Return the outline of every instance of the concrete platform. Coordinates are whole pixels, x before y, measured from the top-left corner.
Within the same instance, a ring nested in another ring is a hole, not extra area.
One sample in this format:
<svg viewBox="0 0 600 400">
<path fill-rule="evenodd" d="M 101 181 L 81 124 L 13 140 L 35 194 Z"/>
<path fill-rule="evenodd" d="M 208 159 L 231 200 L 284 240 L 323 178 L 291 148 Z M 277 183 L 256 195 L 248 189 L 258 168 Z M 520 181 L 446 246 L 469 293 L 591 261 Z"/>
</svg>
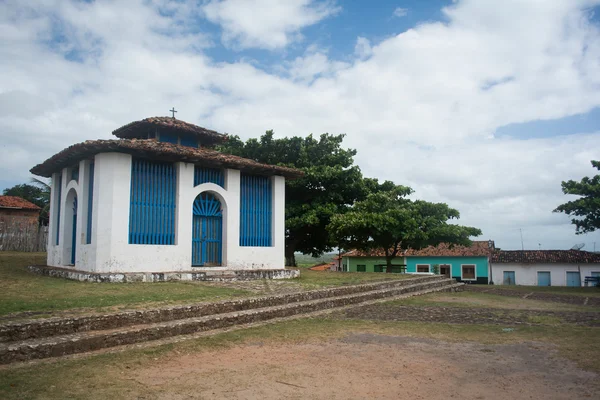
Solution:
<svg viewBox="0 0 600 400">
<path fill-rule="evenodd" d="M 300 271 L 295 269 L 250 269 L 232 270 L 218 269 L 212 270 L 208 268 L 196 269 L 192 269 L 188 271 L 156 272 L 121 273 L 117 272 L 111 273 L 96 273 L 69 268 L 56 267 L 37 265 L 27 266 L 29 271 L 40 275 L 67 279 L 85 282 L 105 283 L 103 282 L 118 283 L 144 282 L 189 281 L 244 281 L 264 279 L 290 279 L 300 277 Z"/>
</svg>

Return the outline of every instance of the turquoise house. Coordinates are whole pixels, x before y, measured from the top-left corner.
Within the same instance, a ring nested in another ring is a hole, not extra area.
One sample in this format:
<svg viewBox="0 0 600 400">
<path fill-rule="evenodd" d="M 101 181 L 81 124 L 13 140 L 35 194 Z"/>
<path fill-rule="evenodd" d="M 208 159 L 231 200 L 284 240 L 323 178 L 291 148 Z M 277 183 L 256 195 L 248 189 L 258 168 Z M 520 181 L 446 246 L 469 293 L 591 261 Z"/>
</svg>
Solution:
<svg viewBox="0 0 600 400">
<path fill-rule="evenodd" d="M 402 272 L 416 274 L 431 274 L 435 273 L 453 278 L 460 282 L 487 284 L 489 280 L 489 272 L 490 268 L 489 257 L 494 245 L 493 241 L 473 241 L 471 246 L 453 246 L 443 243 L 435 247 L 431 246 L 420 250 L 408 250 L 400 256 L 393 259 L 392 264 L 393 272 Z M 355 250 L 342 254 L 342 265 L 344 271 L 355 272 L 386 272 L 386 261 L 383 250 L 374 251 L 369 254 Z"/>
</svg>

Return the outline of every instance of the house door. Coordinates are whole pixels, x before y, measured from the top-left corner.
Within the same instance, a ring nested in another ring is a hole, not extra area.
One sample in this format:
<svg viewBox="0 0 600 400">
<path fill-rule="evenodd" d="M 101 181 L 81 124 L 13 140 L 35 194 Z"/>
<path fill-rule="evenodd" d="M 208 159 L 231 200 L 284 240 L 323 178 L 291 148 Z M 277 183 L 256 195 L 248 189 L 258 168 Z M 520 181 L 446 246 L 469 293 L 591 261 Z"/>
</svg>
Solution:
<svg viewBox="0 0 600 400">
<path fill-rule="evenodd" d="M 567 272 L 567 286 L 572 287 L 579 287 L 581 286 L 581 282 L 580 273 L 578 272 Z"/>
<path fill-rule="evenodd" d="M 70 264 L 75 266 L 76 254 L 76 245 L 77 239 L 76 241 L 77 221 L 77 198 L 75 195 L 73 202 L 73 206 L 72 227 L 72 235 L 71 240 L 72 238 L 71 255 L 71 260 Z"/>
<path fill-rule="evenodd" d="M 537 274 L 538 282 L 538 286 L 551 286 L 551 273 L 548 271 L 538 271 Z"/>
<path fill-rule="evenodd" d="M 222 259 L 222 210 L 220 201 L 213 195 L 207 192 L 199 194 L 193 204 L 192 239 L 192 266 L 217 266 L 221 265 Z"/>
<path fill-rule="evenodd" d="M 503 274 L 503 284 L 506 285 L 515 285 L 515 272 L 513 271 L 504 271 Z"/>
<path fill-rule="evenodd" d="M 450 265 L 440 265 L 439 269 L 440 271 L 440 275 L 442 275 L 448 278 L 450 278 L 451 273 L 451 269 Z"/>
</svg>

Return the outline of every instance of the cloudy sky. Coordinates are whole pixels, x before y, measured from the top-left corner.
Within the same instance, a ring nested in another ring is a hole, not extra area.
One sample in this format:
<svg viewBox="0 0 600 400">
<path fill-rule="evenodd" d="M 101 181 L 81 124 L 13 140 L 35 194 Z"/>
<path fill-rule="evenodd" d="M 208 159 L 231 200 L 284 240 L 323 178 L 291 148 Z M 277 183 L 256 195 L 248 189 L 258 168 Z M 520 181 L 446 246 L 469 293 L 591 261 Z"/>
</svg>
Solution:
<svg viewBox="0 0 600 400">
<path fill-rule="evenodd" d="M 88 139 L 110 138 L 112 129 L 148 116 L 165 115 L 175 105 L 178 118 L 206 127 L 248 138 L 273 128 L 278 136 L 330 133 L 347 133 L 346 146 L 358 149 L 356 161 L 366 175 L 414 187 L 418 198 L 446 202 L 461 211 L 461 223 L 480 227 L 484 233 L 482 239 L 493 239 L 502 249 L 521 248 L 521 228 L 526 249 L 560 249 L 586 242 L 586 250 L 600 249 L 600 233 L 576 236 L 568 217 L 550 212 L 567 199 L 560 191 L 560 181 L 594 174 L 589 161 L 600 157 L 600 0 L 415 0 L 411 1 L 245 0 L 169 1 L 165 0 L 90 1 L 74 0 L 2 0 L 0 10 L 0 190 L 29 180 L 29 168 L 71 144 Z"/>
</svg>

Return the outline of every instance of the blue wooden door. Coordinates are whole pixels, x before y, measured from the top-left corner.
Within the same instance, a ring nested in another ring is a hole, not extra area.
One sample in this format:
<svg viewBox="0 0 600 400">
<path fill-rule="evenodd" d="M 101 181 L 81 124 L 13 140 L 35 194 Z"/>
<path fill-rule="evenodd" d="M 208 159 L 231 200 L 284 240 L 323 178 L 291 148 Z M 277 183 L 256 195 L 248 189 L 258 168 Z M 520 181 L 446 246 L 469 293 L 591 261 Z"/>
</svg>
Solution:
<svg viewBox="0 0 600 400">
<path fill-rule="evenodd" d="M 506 285 L 515 285 L 515 272 L 513 271 L 504 271 L 503 274 L 503 284 Z"/>
<path fill-rule="evenodd" d="M 551 273 L 548 271 L 539 271 L 538 273 L 537 271 L 538 282 L 538 286 L 551 286 Z"/>
<path fill-rule="evenodd" d="M 221 265 L 222 259 L 222 211 L 221 204 L 217 198 L 213 195 L 205 192 L 199 195 L 194 202 L 193 206 L 192 245 L 192 265 L 197 266 L 216 266 Z"/>
<path fill-rule="evenodd" d="M 580 273 L 578 272 L 567 272 L 567 286 L 572 287 L 579 287 L 581 286 L 581 282 Z"/>
<path fill-rule="evenodd" d="M 72 228 L 72 239 L 71 260 L 71 264 L 75 266 L 76 252 L 76 241 L 77 219 L 77 197 L 75 197 L 73 201 L 73 207 Z"/>
</svg>

